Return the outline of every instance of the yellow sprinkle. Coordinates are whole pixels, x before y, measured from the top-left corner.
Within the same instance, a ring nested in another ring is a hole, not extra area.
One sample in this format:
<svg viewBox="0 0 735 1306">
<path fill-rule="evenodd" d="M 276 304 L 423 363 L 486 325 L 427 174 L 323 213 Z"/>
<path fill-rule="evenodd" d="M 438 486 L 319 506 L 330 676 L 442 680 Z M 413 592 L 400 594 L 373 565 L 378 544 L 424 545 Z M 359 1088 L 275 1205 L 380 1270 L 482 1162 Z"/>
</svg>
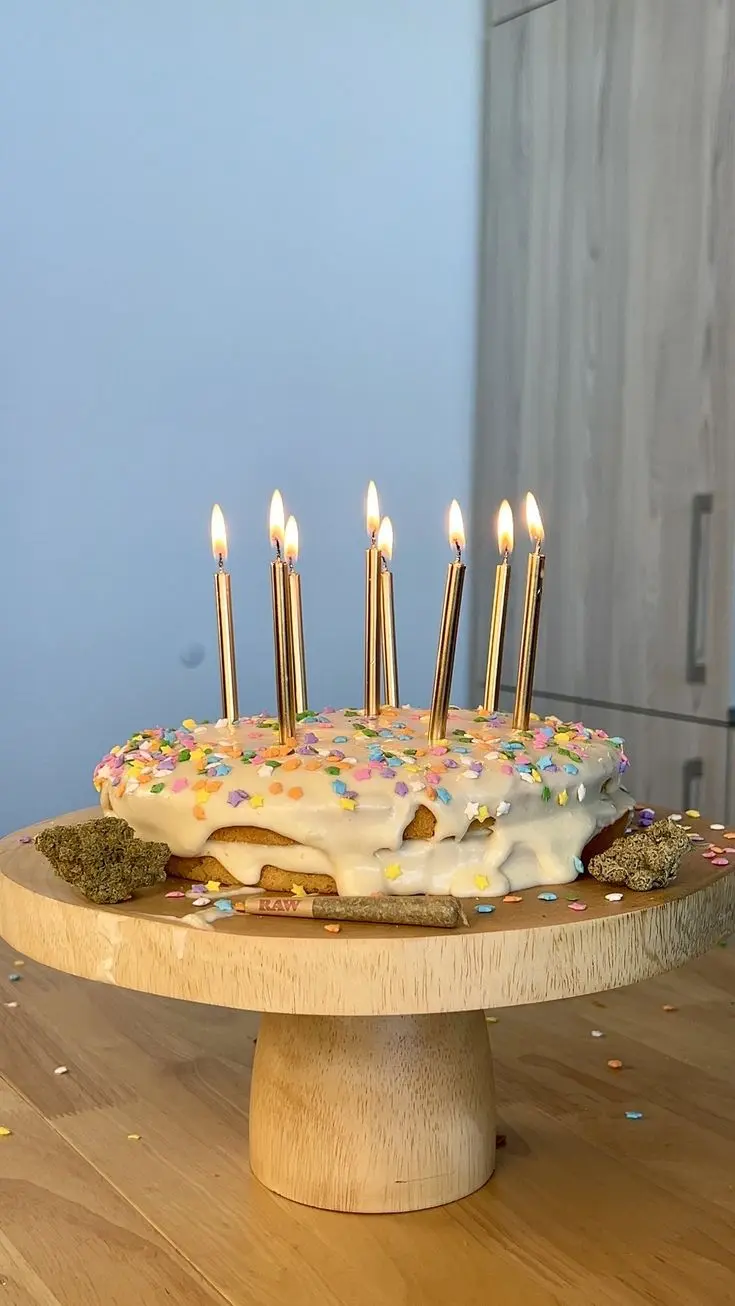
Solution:
<svg viewBox="0 0 735 1306">
<path fill-rule="evenodd" d="M 555 735 L 555 742 L 560 743 L 566 743 L 570 741 L 572 737 L 571 732 L 557 732 Z"/>
<path fill-rule="evenodd" d="M 341 928 L 339 924 L 335 923 L 329 923 L 324 925 L 324 930 L 330 933 L 335 934 L 339 933 Z"/>
<path fill-rule="evenodd" d="M 249 803 L 252 808 L 261 808 L 264 804 L 264 799 L 262 795 L 256 794 L 250 798 Z"/>
<path fill-rule="evenodd" d="M 204 759 L 205 755 L 202 749 L 195 749 L 191 751 L 191 761 L 198 767 Z"/>
<path fill-rule="evenodd" d="M 140 1141 L 141 1135 L 136 1133 L 132 1133 L 127 1135 L 128 1140 L 133 1141 Z"/>
<path fill-rule="evenodd" d="M 484 822 L 489 816 L 489 811 L 487 805 L 480 805 L 478 812 L 478 818 L 480 822 Z"/>
<path fill-rule="evenodd" d="M 530 715 L 529 719 L 535 721 L 539 721 L 540 719 L 539 715 L 535 713 L 531 712 Z"/>
<path fill-rule="evenodd" d="M 294 883 L 291 886 L 291 890 L 292 894 L 298 897 L 306 896 L 305 890 L 302 884 Z"/>
<path fill-rule="evenodd" d="M 533 780 L 537 783 L 541 783 L 542 777 L 540 773 L 537 769 L 532 767 L 531 773 Z"/>
<path fill-rule="evenodd" d="M 187 718 L 181 723 L 186 729 L 190 730 L 195 729 L 196 723 L 192 718 Z"/>
<path fill-rule="evenodd" d="M 222 882 L 211 880 L 207 882 L 206 889 L 208 893 L 217 892 L 220 888 Z"/>
<path fill-rule="evenodd" d="M 353 810 L 355 807 L 355 800 L 345 797 L 341 797 L 339 801 L 342 808 L 346 810 Z"/>
<path fill-rule="evenodd" d="M 685 812 L 686 816 L 691 818 L 696 819 L 700 817 L 700 812 L 695 809 L 690 809 Z"/>
<path fill-rule="evenodd" d="M 386 878 L 390 880 L 395 880 L 401 876 L 402 872 L 400 864 L 396 863 L 392 863 L 386 867 L 384 873 Z"/>
<path fill-rule="evenodd" d="M 561 806 L 565 806 L 568 802 L 568 793 L 566 789 L 563 789 L 557 796 L 557 803 Z"/>
<path fill-rule="evenodd" d="M 4 1137 L 11 1136 L 12 1131 L 6 1127 L 0 1127 L 0 1137 Z"/>
<path fill-rule="evenodd" d="M 479 874 L 474 877 L 474 882 L 478 890 L 486 890 L 489 886 L 488 878 L 483 875 Z"/>
<path fill-rule="evenodd" d="M 200 789 L 197 794 L 197 799 L 200 804 L 206 804 L 210 799 L 212 795 L 211 792 L 205 789 Z"/>
</svg>

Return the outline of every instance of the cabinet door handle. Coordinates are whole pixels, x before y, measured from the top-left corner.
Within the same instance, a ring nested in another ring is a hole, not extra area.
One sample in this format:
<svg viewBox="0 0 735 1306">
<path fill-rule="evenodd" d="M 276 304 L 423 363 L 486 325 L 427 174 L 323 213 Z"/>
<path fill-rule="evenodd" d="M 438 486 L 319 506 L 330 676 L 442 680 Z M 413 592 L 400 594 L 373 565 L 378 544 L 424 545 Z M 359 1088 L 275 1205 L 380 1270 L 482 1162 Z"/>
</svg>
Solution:
<svg viewBox="0 0 735 1306">
<path fill-rule="evenodd" d="M 692 497 L 689 576 L 688 616 L 686 662 L 686 681 L 691 684 L 704 684 L 706 680 L 706 645 L 710 559 L 710 521 L 713 510 L 713 495 L 709 493 L 698 493 Z"/>
<path fill-rule="evenodd" d="M 701 758 L 690 758 L 684 762 L 682 770 L 682 811 L 699 810 L 701 806 L 702 781 L 704 774 L 704 766 Z"/>
</svg>

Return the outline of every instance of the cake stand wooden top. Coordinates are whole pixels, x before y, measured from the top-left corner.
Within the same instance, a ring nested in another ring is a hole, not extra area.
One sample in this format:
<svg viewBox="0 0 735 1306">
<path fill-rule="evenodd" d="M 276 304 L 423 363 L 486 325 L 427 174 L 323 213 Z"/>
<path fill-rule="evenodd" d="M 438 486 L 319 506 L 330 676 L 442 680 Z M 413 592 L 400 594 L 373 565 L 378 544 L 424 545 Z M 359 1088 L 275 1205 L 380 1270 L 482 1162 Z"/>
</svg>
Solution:
<svg viewBox="0 0 735 1306">
<path fill-rule="evenodd" d="M 480 1009 L 558 999 L 624 985 L 673 968 L 704 951 L 735 927 L 735 854 L 729 867 L 714 867 L 694 845 L 671 888 L 643 894 L 626 891 L 620 904 L 605 899 L 610 890 L 585 876 L 572 885 L 558 886 L 556 902 L 539 901 L 539 888 L 525 891 L 521 903 L 507 904 L 495 898 L 493 914 L 476 914 L 476 900 L 465 900 L 469 929 L 439 930 L 343 923 L 339 934 L 327 933 L 318 921 L 224 914 L 210 929 L 197 929 L 179 919 L 193 910 L 189 899 L 166 899 L 171 883 L 143 892 L 131 902 L 109 908 L 90 904 L 59 878 L 27 839 L 50 822 L 44 822 L 0 840 L 0 934 L 18 951 L 61 971 L 133 989 L 205 1003 L 253 1010 L 324 1015 L 397 1015 Z M 692 820 L 691 828 L 710 842 L 724 839 L 705 822 Z M 56 818 L 68 824 L 100 815 L 97 808 Z M 569 908 L 574 895 L 587 906 L 582 913 Z"/>
</svg>

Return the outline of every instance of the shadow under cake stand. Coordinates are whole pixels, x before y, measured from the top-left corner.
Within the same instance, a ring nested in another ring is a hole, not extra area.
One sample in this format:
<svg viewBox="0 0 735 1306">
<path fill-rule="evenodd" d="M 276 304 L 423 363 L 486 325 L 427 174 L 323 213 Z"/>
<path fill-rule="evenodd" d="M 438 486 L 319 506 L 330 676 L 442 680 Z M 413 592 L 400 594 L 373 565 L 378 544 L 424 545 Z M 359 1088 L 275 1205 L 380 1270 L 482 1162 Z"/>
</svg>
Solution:
<svg viewBox="0 0 735 1306">
<path fill-rule="evenodd" d="M 226 914 L 210 929 L 197 929 L 179 919 L 192 908 L 189 899 L 166 899 L 171 881 L 114 908 L 90 904 L 58 878 L 27 838 L 43 827 L 37 825 L 0 841 L 0 933 L 15 949 L 51 967 L 90 979 L 165 996 L 263 1013 L 255 1054 L 250 1103 L 250 1161 L 255 1177 L 276 1193 L 311 1206 L 347 1212 L 410 1211 L 455 1201 L 482 1186 L 494 1171 L 496 1125 L 492 1059 L 484 1009 L 551 1000 L 614 988 L 669 970 L 706 950 L 735 926 L 735 873 L 707 862 L 694 846 L 671 889 L 645 894 L 626 892 L 618 905 L 604 899 L 610 888 L 587 879 L 558 889 L 557 902 L 544 902 L 530 889 L 519 904 L 496 903 L 495 913 L 479 915 L 468 901 L 469 929 L 443 930 L 344 923 L 339 934 L 326 933 L 321 922 Z M 67 824 L 100 815 L 96 808 L 58 818 Z M 567 895 L 577 891 L 586 911 L 571 911 Z M 692 821 L 692 829 L 711 839 L 707 823 Z"/>
</svg>

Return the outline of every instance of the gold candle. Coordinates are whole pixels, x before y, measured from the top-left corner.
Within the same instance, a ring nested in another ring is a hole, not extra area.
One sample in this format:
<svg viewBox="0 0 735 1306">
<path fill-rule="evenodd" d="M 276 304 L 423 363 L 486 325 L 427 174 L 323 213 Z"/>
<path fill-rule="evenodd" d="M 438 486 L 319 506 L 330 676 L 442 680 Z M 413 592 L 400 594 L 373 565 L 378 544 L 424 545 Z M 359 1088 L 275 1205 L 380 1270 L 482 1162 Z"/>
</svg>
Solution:
<svg viewBox="0 0 735 1306">
<path fill-rule="evenodd" d="M 291 609 L 288 584 L 288 566 L 281 556 L 284 539 L 284 512 L 281 494 L 277 489 L 272 496 L 270 515 L 270 537 L 277 555 L 271 566 L 271 578 L 274 634 L 275 674 L 280 744 L 286 744 L 295 737 L 295 705 L 291 624 Z"/>
<path fill-rule="evenodd" d="M 429 741 L 435 745 L 445 738 L 459 625 L 462 593 L 466 568 L 461 559 L 465 541 L 462 517 L 457 501 L 453 500 L 450 508 L 449 519 L 449 542 L 457 550 L 457 560 L 449 564 L 446 582 L 432 695 L 429 728 Z"/>
<path fill-rule="evenodd" d="M 513 516 L 509 501 L 503 500 L 498 515 L 498 547 L 503 560 L 496 566 L 496 577 L 490 625 L 483 709 L 492 712 L 498 711 L 506 621 L 511 574 L 510 556 L 513 548 Z"/>
<path fill-rule="evenodd" d="M 303 627 L 301 588 L 301 577 L 294 567 L 298 559 L 299 545 L 298 525 L 293 515 L 288 517 L 285 529 L 284 551 L 288 567 L 288 576 L 291 632 L 293 656 L 295 708 L 297 715 L 308 710 L 308 698 Z"/>
<path fill-rule="evenodd" d="M 526 518 L 529 532 L 534 548 L 529 555 L 515 703 L 512 723 L 513 729 L 523 731 L 528 729 L 530 717 L 535 664 L 538 640 L 540 611 L 545 567 L 545 555 L 541 552 L 544 536 L 543 524 L 534 495 L 528 493 L 526 497 Z"/>
<path fill-rule="evenodd" d="M 366 717 L 378 717 L 380 706 L 380 630 L 381 626 L 380 591 L 380 554 L 376 540 L 380 519 L 378 496 L 375 483 L 370 481 L 367 494 L 366 521 L 370 544 L 366 552 L 365 650 L 364 705 Z"/>
<path fill-rule="evenodd" d="M 238 719 L 238 699 L 231 589 L 231 578 L 224 566 L 227 555 L 227 540 L 225 523 L 220 506 L 215 503 L 211 517 L 211 537 L 213 554 L 218 567 L 214 578 L 222 704 L 222 715 L 230 724 Z"/>
<path fill-rule="evenodd" d="M 378 534 L 378 547 L 381 557 L 380 593 L 381 597 L 382 666 L 384 702 L 389 707 L 399 707 L 398 670 L 395 631 L 395 621 L 393 577 L 388 564 L 392 558 L 393 546 L 393 530 L 390 518 L 383 517 Z"/>
</svg>

